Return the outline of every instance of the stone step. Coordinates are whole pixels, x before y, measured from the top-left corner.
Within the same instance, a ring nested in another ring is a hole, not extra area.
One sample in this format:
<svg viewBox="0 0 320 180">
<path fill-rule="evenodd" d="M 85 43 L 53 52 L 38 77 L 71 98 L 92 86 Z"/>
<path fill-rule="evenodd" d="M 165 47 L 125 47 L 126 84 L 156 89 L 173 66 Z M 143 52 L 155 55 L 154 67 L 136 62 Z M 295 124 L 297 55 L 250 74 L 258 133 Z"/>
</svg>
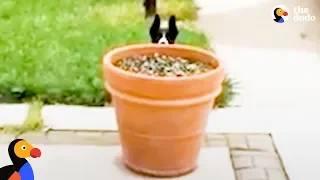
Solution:
<svg viewBox="0 0 320 180">
<path fill-rule="evenodd" d="M 206 132 L 268 132 L 279 132 L 284 131 L 289 132 L 293 132 L 298 130 L 317 131 L 317 127 L 318 117 L 320 117 L 320 110 L 316 107 L 311 108 L 291 107 L 284 107 L 280 108 L 276 107 L 271 108 L 259 107 L 254 108 L 252 107 L 238 107 L 234 108 L 227 108 L 214 110 L 209 114 Z M 67 130 L 92 131 L 96 130 L 101 131 L 116 131 L 118 130 L 114 108 L 101 107 L 91 108 L 72 106 L 45 106 L 42 111 L 42 115 L 45 125 L 50 127 L 55 130 Z"/>
<path fill-rule="evenodd" d="M 4 126 L 5 125 L 19 125 L 23 124 L 23 123 L 27 117 L 29 108 L 29 105 L 27 104 L 0 104 L 0 128 Z"/>
</svg>

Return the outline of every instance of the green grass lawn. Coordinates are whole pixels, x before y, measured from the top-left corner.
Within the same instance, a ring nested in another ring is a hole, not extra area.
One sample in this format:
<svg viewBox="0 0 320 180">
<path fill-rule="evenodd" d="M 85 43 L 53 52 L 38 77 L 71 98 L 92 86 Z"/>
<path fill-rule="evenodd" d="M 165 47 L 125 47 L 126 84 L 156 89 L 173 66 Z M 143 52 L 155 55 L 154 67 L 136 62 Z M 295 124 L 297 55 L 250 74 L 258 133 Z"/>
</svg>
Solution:
<svg viewBox="0 0 320 180">
<path fill-rule="evenodd" d="M 142 1 L 134 0 L 0 0 L 0 96 L 7 101 L 18 101 L 32 98 L 36 98 L 46 103 L 58 103 L 88 105 L 103 105 L 108 99 L 104 94 L 101 76 L 101 56 L 111 48 L 127 44 L 146 42 L 150 42 L 148 33 L 149 28 L 144 19 L 144 10 L 142 6 Z M 196 15 L 196 7 L 191 0 L 159 0 L 161 5 L 159 11 L 162 16 L 167 17 L 174 13 L 178 19 L 194 19 Z M 189 44 L 209 48 L 209 41 L 203 33 L 188 28 L 180 29 L 180 33 L 177 39 L 178 43 Z"/>
</svg>

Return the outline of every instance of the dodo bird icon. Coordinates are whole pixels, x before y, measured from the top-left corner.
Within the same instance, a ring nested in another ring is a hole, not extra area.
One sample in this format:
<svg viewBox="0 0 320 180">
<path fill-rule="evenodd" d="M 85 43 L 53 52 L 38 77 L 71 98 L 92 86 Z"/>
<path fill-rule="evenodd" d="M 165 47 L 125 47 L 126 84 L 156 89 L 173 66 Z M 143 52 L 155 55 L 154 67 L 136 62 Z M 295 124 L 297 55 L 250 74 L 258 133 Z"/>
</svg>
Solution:
<svg viewBox="0 0 320 180">
<path fill-rule="evenodd" d="M 34 180 L 34 173 L 32 168 L 30 164 L 26 159 L 31 157 L 34 158 L 39 158 L 41 155 L 41 151 L 37 148 L 34 147 L 24 139 L 15 139 L 9 144 L 8 151 L 9 156 L 13 164 L 12 165 L 8 165 L 1 168 L 0 169 L 0 180 Z"/>
<path fill-rule="evenodd" d="M 275 8 L 273 12 L 274 14 L 274 21 L 278 23 L 283 23 L 287 20 L 285 18 L 283 18 L 288 16 L 288 11 L 285 11 L 284 8 L 276 7 L 278 8 Z"/>
</svg>

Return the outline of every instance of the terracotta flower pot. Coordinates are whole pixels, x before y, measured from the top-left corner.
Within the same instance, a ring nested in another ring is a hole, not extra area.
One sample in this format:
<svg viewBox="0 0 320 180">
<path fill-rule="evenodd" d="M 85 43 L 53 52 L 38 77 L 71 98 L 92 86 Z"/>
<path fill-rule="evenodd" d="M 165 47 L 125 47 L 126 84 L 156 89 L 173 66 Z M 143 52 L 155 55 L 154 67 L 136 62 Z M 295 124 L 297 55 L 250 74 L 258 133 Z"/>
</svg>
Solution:
<svg viewBox="0 0 320 180">
<path fill-rule="evenodd" d="M 216 56 L 210 52 L 195 47 L 184 45 L 176 45 L 139 44 L 127 46 L 115 49 L 105 55 L 103 61 L 103 74 L 105 82 L 105 88 L 112 94 L 112 100 L 116 114 L 123 154 L 124 163 L 133 170 L 152 175 L 159 176 L 175 176 L 187 173 L 196 168 L 201 141 L 203 137 L 207 120 L 208 114 L 211 110 L 214 99 L 222 90 L 222 83 L 225 76 L 224 72 Z M 151 54 L 156 52 L 165 55 L 177 56 L 192 59 L 211 62 L 216 69 L 200 75 L 196 75 L 188 77 L 154 77 L 126 72 L 114 66 L 113 63 L 122 58 L 131 56 Z"/>
</svg>

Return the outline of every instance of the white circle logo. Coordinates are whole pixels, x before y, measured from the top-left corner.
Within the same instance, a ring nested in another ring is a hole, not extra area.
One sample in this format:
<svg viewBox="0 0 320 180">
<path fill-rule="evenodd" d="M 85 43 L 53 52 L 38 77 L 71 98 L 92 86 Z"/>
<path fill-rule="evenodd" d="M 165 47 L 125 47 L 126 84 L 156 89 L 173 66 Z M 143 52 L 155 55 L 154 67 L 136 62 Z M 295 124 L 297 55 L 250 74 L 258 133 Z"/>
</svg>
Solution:
<svg viewBox="0 0 320 180">
<path fill-rule="evenodd" d="M 283 5 L 279 5 L 275 6 L 272 10 L 272 15 L 273 21 L 275 21 L 277 23 L 282 23 L 286 22 L 289 18 L 289 12 L 288 8 Z"/>
</svg>

